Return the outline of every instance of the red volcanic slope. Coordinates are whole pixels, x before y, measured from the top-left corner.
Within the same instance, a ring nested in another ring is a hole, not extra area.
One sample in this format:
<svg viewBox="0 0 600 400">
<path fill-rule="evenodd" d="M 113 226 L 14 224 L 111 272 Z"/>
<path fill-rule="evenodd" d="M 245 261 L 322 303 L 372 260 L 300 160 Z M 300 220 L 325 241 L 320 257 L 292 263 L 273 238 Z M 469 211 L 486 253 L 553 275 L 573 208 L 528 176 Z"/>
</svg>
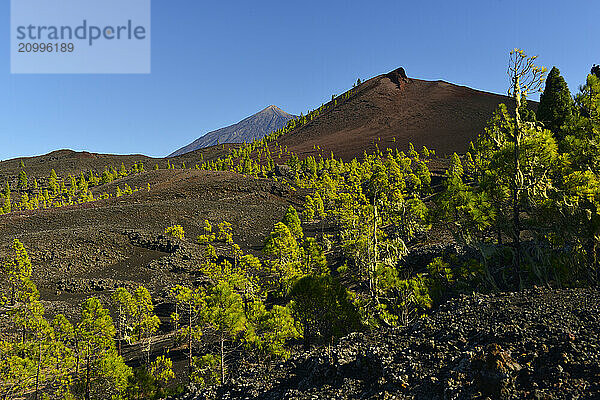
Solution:
<svg viewBox="0 0 600 400">
<path fill-rule="evenodd" d="M 500 103 L 514 104 L 509 97 L 476 90 L 442 81 L 427 81 L 407 78 L 403 69 L 399 68 L 391 73 L 375 77 L 359 85 L 352 96 L 335 107 L 327 111 L 309 123 L 281 137 L 278 142 L 302 157 L 315 153 L 314 146 L 319 146 L 327 155 L 331 150 L 338 157 L 348 160 L 354 157 L 361 157 L 364 151 L 372 152 L 377 142 L 380 149 L 391 148 L 406 150 L 411 142 L 418 150 L 424 145 L 431 149 L 435 149 L 438 156 L 466 152 L 470 141 L 474 141 L 483 130 L 492 113 Z M 532 107 L 536 107 L 537 103 L 531 103 Z"/>
</svg>

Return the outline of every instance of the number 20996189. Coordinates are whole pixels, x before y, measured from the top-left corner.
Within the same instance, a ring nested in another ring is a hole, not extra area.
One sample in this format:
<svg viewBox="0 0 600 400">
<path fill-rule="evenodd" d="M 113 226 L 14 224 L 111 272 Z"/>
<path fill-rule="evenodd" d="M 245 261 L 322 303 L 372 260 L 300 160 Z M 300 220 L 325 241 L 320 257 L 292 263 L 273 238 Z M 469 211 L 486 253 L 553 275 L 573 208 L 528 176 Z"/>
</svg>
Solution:
<svg viewBox="0 0 600 400">
<path fill-rule="evenodd" d="M 74 43 L 18 43 L 18 52 L 23 53 L 72 53 L 75 49 Z"/>
</svg>

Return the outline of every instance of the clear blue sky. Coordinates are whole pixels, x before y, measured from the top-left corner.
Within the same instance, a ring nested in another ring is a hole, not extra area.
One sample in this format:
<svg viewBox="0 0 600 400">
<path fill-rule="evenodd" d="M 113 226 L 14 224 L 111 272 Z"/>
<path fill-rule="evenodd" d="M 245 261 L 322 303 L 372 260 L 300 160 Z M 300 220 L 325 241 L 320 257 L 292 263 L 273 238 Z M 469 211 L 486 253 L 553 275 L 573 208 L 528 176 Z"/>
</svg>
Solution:
<svg viewBox="0 0 600 400">
<path fill-rule="evenodd" d="M 593 63 L 600 63 L 600 42 L 599 38 L 600 2 L 592 0 L 550 1 L 478 0 L 460 1 L 273 1 L 242 1 L 152 0 L 152 73 L 148 75 L 10 75 L 9 25 L 9 1 L 3 1 L 0 9 L 1 29 L 0 52 L 3 62 L 0 69 L 0 159 L 41 154 L 62 148 L 119 154 L 138 153 L 154 156 L 164 156 L 209 131 L 231 124 L 273 103 L 295 115 L 318 106 L 333 94 L 346 90 L 359 77 L 363 79 L 404 66 L 409 76 L 424 79 L 439 79 L 497 93 L 505 93 L 507 85 L 505 69 L 509 50 L 517 46 L 539 56 L 540 65 L 559 67 L 573 93 L 583 81 Z"/>
</svg>

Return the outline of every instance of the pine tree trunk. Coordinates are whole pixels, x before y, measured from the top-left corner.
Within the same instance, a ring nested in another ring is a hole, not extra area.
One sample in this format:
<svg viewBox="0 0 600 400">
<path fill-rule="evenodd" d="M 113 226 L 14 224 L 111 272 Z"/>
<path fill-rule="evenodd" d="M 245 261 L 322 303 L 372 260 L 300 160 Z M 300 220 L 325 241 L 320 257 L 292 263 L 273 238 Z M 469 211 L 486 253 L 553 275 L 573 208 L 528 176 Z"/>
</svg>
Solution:
<svg viewBox="0 0 600 400">
<path fill-rule="evenodd" d="M 189 352 L 188 357 L 188 374 L 191 382 L 192 370 L 193 357 L 192 350 L 192 305 L 191 301 L 189 305 L 188 334 L 188 348 Z"/>
<path fill-rule="evenodd" d="M 225 367 L 224 348 L 224 338 L 225 337 L 221 336 L 220 345 L 221 361 L 220 359 L 221 371 L 221 382 L 223 386 L 225 383 Z"/>
<path fill-rule="evenodd" d="M 378 259 L 378 253 L 377 249 L 378 245 L 377 240 L 378 220 L 378 215 L 376 203 L 376 198 L 374 201 L 374 211 L 373 234 L 373 256 L 370 268 L 369 275 L 369 284 L 371 292 L 377 304 L 379 304 L 379 300 L 377 287 L 376 283 L 374 279 L 376 266 Z"/>
<path fill-rule="evenodd" d="M 150 366 L 150 359 L 151 351 L 152 337 L 150 336 L 146 339 L 145 339 L 147 342 L 147 347 L 145 347 L 146 357 L 146 364 L 149 368 Z"/>
<path fill-rule="evenodd" d="M 79 341 L 76 335 L 75 338 L 75 342 L 76 360 L 76 375 L 79 375 L 80 355 L 79 342 Z"/>
<path fill-rule="evenodd" d="M 91 385 L 90 382 L 90 372 L 91 367 L 90 362 L 90 347 L 88 342 L 87 348 L 88 352 L 87 350 L 86 371 L 86 383 L 85 396 L 85 400 L 90 400 Z"/>
<path fill-rule="evenodd" d="M 39 340 L 39 351 L 37 363 L 36 381 L 35 396 L 35 400 L 38 400 L 39 392 L 39 381 L 40 375 L 41 363 L 42 345 L 41 340 L 37 339 Z"/>
<path fill-rule="evenodd" d="M 119 304 L 119 308 L 118 325 L 119 336 L 118 341 L 118 355 L 121 356 L 122 354 L 122 337 L 123 339 L 122 330 L 122 306 L 123 305 Z"/>
<path fill-rule="evenodd" d="M 519 157 L 520 153 L 521 135 L 522 137 L 521 128 L 520 110 L 521 104 L 521 91 L 519 78 L 516 76 L 514 84 L 514 95 L 516 104 L 515 115 L 516 125 L 514 147 L 514 162 L 515 170 L 513 178 L 513 191 L 512 195 L 513 209 L 513 240 L 515 252 L 515 278 L 518 280 L 519 288 L 522 286 L 521 281 L 521 264 L 520 215 L 519 194 L 521 187 L 520 177 L 521 173 Z"/>
<path fill-rule="evenodd" d="M 310 348 L 310 329 L 309 325 L 308 318 L 306 318 L 303 325 L 304 325 L 304 346 L 305 350 L 309 350 Z"/>
<path fill-rule="evenodd" d="M 143 316 L 140 308 L 138 308 L 138 341 L 141 341 L 142 335 L 142 324 Z"/>
</svg>

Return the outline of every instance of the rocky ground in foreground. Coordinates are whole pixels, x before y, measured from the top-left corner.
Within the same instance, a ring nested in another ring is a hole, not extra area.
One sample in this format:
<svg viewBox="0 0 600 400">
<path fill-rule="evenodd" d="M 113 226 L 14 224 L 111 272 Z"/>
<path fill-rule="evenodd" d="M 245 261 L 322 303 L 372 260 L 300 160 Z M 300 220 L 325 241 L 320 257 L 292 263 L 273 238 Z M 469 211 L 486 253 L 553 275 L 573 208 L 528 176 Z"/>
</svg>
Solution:
<svg viewBox="0 0 600 400">
<path fill-rule="evenodd" d="M 517 293 L 463 296 L 445 303 L 428 318 L 421 320 L 407 328 L 382 330 L 370 333 L 353 333 L 330 348 L 324 348 L 298 354 L 269 372 L 258 370 L 248 366 L 239 366 L 243 373 L 227 386 L 214 393 L 193 389 L 180 399 L 343 399 L 367 398 L 376 399 L 600 399 L 600 289 L 545 290 L 535 289 Z"/>
</svg>

